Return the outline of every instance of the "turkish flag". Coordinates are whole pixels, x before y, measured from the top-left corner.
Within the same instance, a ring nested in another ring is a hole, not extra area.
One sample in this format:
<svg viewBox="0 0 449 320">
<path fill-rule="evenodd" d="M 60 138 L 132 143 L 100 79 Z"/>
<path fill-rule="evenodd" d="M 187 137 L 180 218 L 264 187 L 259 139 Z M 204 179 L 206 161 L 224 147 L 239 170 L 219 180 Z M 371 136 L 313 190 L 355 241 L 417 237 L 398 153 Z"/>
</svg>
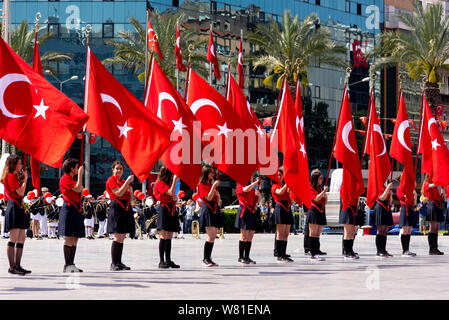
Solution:
<svg viewBox="0 0 449 320">
<path fill-rule="evenodd" d="M 201 173 L 201 160 L 199 156 L 201 152 L 201 143 L 195 146 L 195 141 L 201 142 L 201 131 L 194 131 L 193 124 L 194 116 L 179 94 L 175 89 L 154 58 L 152 59 L 152 68 L 146 96 L 145 106 L 151 110 L 154 115 L 166 122 L 172 131 L 172 137 L 177 137 L 176 139 L 164 153 L 161 158 L 166 167 L 188 185 L 192 190 L 197 187 Z M 176 152 L 175 159 L 170 156 L 172 152 Z M 194 164 L 194 158 L 196 154 L 199 160 Z M 179 144 L 185 150 L 178 150 L 177 145 Z M 180 161 L 182 156 L 187 156 L 185 161 Z M 181 151 L 187 152 L 187 155 L 181 154 Z"/>
<path fill-rule="evenodd" d="M 187 69 L 183 63 L 182 52 L 181 47 L 180 36 L 179 23 L 177 23 L 176 30 L 176 37 L 175 52 L 177 64 L 177 68 L 181 71 L 185 73 Z"/>
<path fill-rule="evenodd" d="M 219 80 L 221 79 L 221 75 L 219 67 L 218 59 L 216 53 L 216 51 L 213 39 L 212 31 L 210 31 L 210 36 L 208 49 L 207 60 L 213 64 L 214 66 L 214 71 L 215 77 Z"/>
<path fill-rule="evenodd" d="M 367 205 L 371 208 L 373 207 L 378 197 L 385 189 L 384 184 L 388 177 L 391 171 L 391 165 L 389 156 L 387 152 L 386 146 L 380 124 L 379 118 L 378 118 L 373 96 L 371 93 L 370 98 L 370 115 L 368 128 L 365 145 L 366 146 L 365 150 L 369 150 L 370 161 L 369 164 L 369 173 L 367 191 Z"/>
<path fill-rule="evenodd" d="M 155 163 L 171 144 L 169 139 L 171 131 L 165 123 L 154 115 L 117 80 L 108 71 L 88 48 L 86 78 L 85 107 L 90 118 L 86 125 L 88 131 L 104 138 L 110 142 L 112 146 L 120 152 L 135 175 L 142 183 L 148 176 Z"/>
<path fill-rule="evenodd" d="M 37 190 L 39 196 L 41 190 L 40 183 L 40 162 L 34 158 L 30 156 L 30 165 L 31 169 L 32 183 L 33 187 Z M 37 34 L 36 32 L 33 60 L 33 68 L 36 72 L 42 76 L 44 76 L 39 51 L 37 39 Z"/>
<path fill-rule="evenodd" d="M 204 149 L 210 150 L 210 155 L 204 152 L 203 160 L 210 162 L 220 170 L 242 185 L 247 185 L 252 174 L 257 168 L 256 159 L 246 159 L 247 154 L 256 157 L 256 152 L 253 144 L 249 144 L 247 149 L 243 147 L 245 139 L 243 133 L 250 126 L 241 121 L 230 104 L 224 97 L 191 69 L 190 69 L 188 93 L 187 98 L 187 104 L 197 120 L 201 121 L 201 127 L 203 131 L 203 140 L 206 135 L 212 141 L 206 145 Z M 221 139 L 221 154 L 216 152 L 216 148 L 211 147 L 220 145 L 214 139 Z M 236 137 L 241 137 L 240 142 Z"/>
<path fill-rule="evenodd" d="M 397 190 L 398 199 L 405 198 L 408 205 L 413 205 L 413 192 L 415 188 L 415 176 L 412 153 L 411 146 L 412 148 L 410 129 L 410 123 L 408 118 L 402 91 L 400 95 L 399 107 L 395 124 L 394 131 L 390 148 L 390 155 L 404 166 L 403 172 L 400 185 Z"/>
<path fill-rule="evenodd" d="M 279 111 L 277 119 L 277 123 L 274 130 L 278 137 L 279 149 L 284 155 L 283 170 L 284 168 L 284 180 L 293 193 L 298 197 L 307 208 L 311 208 L 311 199 L 310 184 L 308 162 L 303 133 L 299 125 L 300 120 L 295 107 L 287 82 L 284 82 L 281 99 L 279 106 Z"/>
<path fill-rule="evenodd" d="M 240 40 L 239 51 L 238 60 L 238 64 L 239 82 L 239 87 L 242 89 L 244 89 L 244 76 L 243 59 L 242 40 L 241 38 Z"/>
<path fill-rule="evenodd" d="M 229 72 L 228 73 L 228 80 L 227 82 L 228 86 L 226 99 L 233 107 L 241 121 L 250 129 L 255 130 L 256 144 L 255 150 L 257 151 L 258 155 L 261 154 L 267 158 L 272 157 L 276 159 L 276 163 L 275 167 L 270 167 L 270 160 L 266 163 L 261 163 L 259 155 L 256 159 L 258 167 L 262 174 L 268 177 L 274 181 L 278 181 L 277 172 L 278 174 L 278 165 L 279 161 L 276 152 L 272 146 L 270 140 L 253 110 L 250 105 L 241 89 Z"/>
<path fill-rule="evenodd" d="M 338 124 L 334 155 L 335 159 L 343 164 L 343 181 L 340 193 L 344 211 L 349 205 L 356 206 L 359 196 L 364 193 L 365 189 L 355 135 L 352 114 L 347 91 L 345 87 Z"/>
<path fill-rule="evenodd" d="M 151 24 L 150 20 L 148 18 L 147 23 L 147 40 L 148 40 L 147 44 L 149 49 L 153 52 L 155 51 L 159 55 L 159 59 L 162 61 L 164 58 L 162 53 L 158 42 L 157 37 Z"/>
<path fill-rule="evenodd" d="M 23 151 L 39 161 L 54 167 L 60 167 L 65 153 L 87 120 L 87 116 L 80 107 L 58 90 L 41 75 L 34 70 L 24 61 L 1 39 L 0 44 L 0 137 Z"/>
<path fill-rule="evenodd" d="M 422 162 L 422 172 L 429 173 L 431 182 L 434 184 L 444 187 L 449 183 L 449 151 L 436 121 L 428 104 L 426 97 L 423 92 L 422 100 L 423 102 L 423 116 L 422 123 L 420 127 L 420 131 L 419 152 L 423 155 Z"/>
</svg>

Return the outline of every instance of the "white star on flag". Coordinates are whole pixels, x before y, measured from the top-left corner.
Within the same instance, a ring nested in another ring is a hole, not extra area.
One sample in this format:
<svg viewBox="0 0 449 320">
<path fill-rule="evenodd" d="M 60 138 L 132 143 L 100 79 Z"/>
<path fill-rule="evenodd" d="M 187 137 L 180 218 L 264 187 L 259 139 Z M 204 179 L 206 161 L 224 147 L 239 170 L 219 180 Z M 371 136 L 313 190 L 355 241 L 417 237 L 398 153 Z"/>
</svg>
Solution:
<svg viewBox="0 0 449 320">
<path fill-rule="evenodd" d="M 220 130 L 218 134 L 219 135 L 224 134 L 227 139 L 228 137 L 228 133 L 231 132 L 232 132 L 232 130 L 227 128 L 227 123 L 225 122 L 223 126 L 217 125 Z"/>
<path fill-rule="evenodd" d="M 306 156 L 306 152 L 304 146 L 304 144 L 300 143 L 300 152 L 304 153 L 303 154 L 304 159 Z"/>
<path fill-rule="evenodd" d="M 45 111 L 49 109 L 49 106 L 44 105 L 44 102 L 42 98 L 41 101 L 39 105 L 33 105 L 33 106 L 36 110 L 37 111 L 34 117 L 35 118 L 37 118 L 39 116 L 43 117 L 46 121 L 46 116 Z"/>
<path fill-rule="evenodd" d="M 438 143 L 437 139 L 436 139 L 430 143 L 432 144 L 432 149 L 437 150 L 438 146 L 442 146 Z"/>
<path fill-rule="evenodd" d="M 185 128 L 187 128 L 187 126 L 182 123 L 182 116 L 178 121 L 172 120 L 173 123 L 175 127 L 174 126 L 173 132 L 176 131 L 177 131 L 181 134 L 182 134 L 182 130 Z"/>
<path fill-rule="evenodd" d="M 117 126 L 120 131 L 119 139 L 123 134 L 126 138 L 128 138 L 127 135 L 128 131 L 132 130 L 133 129 L 132 127 L 128 127 L 127 122 L 126 120 L 123 126 Z"/>
</svg>

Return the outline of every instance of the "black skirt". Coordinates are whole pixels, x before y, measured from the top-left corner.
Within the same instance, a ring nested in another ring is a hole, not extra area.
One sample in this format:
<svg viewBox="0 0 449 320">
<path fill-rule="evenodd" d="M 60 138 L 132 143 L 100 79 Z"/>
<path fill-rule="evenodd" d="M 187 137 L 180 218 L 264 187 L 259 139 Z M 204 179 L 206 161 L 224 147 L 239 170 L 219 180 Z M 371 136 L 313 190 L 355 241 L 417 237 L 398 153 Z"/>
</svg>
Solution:
<svg viewBox="0 0 449 320">
<path fill-rule="evenodd" d="M 282 206 L 278 203 L 275 204 L 275 208 L 273 214 L 274 220 L 274 224 L 283 224 L 292 225 L 294 222 L 293 215 L 287 202 L 284 203 L 282 203 Z M 289 210 L 285 210 L 286 207 Z"/>
<path fill-rule="evenodd" d="M 345 210 L 341 210 L 340 212 L 339 219 L 339 223 L 344 225 L 345 224 L 354 225 L 356 224 L 355 217 L 354 215 L 357 214 L 356 208 L 348 206 Z"/>
<path fill-rule="evenodd" d="M 374 209 L 375 221 L 375 225 L 382 225 L 389 226 L 393 225 L 393 218 L 392 213 L 390 210 L 386 210 L 382 205 L 377 202 L 375 203 Z"/>
<path fill-rule="evenodd" d="M 411 206 L 408 206 L 408 210 L 406 205 L 401 205 L 400 217 L 399 224 L 401 227 L 405 226 L 409 226 L 413 227 L 418 224 L 417 212 L 415 212 Z M 408 211 L 408 215 L 407 212 L 407 210 Z"/>
<path fill-rule="evenodd" d="M 205 203 L 201 203 L 200 216 L 200 227 L 204 232 L 204 228 L 209 227 L 214 227 L 219 228 L 223 227 L 224 223 L 224 218 L 223 214 L 218 209 L 218 207 L 216 212 L 212 212 L 214 211 Z M 213 202 L 208 203 L 210 204 L 213 209 L 214 207 Z"/>
<path fill-rule="evenodd" d="M 25 212 L 23 208 L 22 208 L 15 202 L 11 200 L 8 200 L 7 207 L 5 215 L 5 228 L 4 232 L 6 233 L 14 229 L 28 229 L 30 225 L 29 217 Z"/>
<path fill-rule="evenodd" d="M 58 235 L 61 236 L 81 238 L 85 237 L 84 217 L 81 213 L 73 204 L 69 205 L 65 200 L 62 208 L 59 215 L 58 230 Z"/>
<path fill-rule="evenodd" d="M 125 208 L 116 201 L 112 199 L 109 206 L 108 214 L 107 229 L 107 233 L 118 233 L 122 234 L 131 233 L 135 232 L 135 225 L 134 216 L 131 206 L 127 210 L 126 207 L 127 200 L 123 201 L 122 203 Z"/>
<path fill-rule="evenodd" d="M 257 230 L 258 222 L 259 220 L 260 222 L 260 209 L 256 208 L 254 212 L 251 212 L 247 207 L 245 210 L 242 217 L 240 217 L 243 209 L 244 208 L 241 204 L 237 212 L 235 220 L 235 228 L 239 229 L 250 230 L 254 231 Z"/>
<path fill-rule="evenodd" d="M 173 232 L 179 232 L 180 230 L 180 226 L 178 216 L 178 215 L 175 209 L 175 215 L 171 215 L 170 211 L 168 210 L 166 206 L 160 205 L 156 207 L 157 215 L 157 230 L 161 230 Z M 168 205 L 169 208 L 172 209 L 171 205 Z"/>
<path fill-rule="evenodd" d="M 429 200 L 427 207 L 427 215 L 426 219 L 429 223 L 429 221 L 436 222 L 443 222 L 444 220 L 444 216 L 442 211 L 439 206 L 434 203 L 434 202 Z"/>
<path fill-rule="evenodd" d="M 309 211 L 308 211 L 306 219 L 306 223 L 311 224 L 323 225 L 327 225 L 327 221 L 325 211 L 321 212 L 316 208 L 313 205 Z"/>
</svg>

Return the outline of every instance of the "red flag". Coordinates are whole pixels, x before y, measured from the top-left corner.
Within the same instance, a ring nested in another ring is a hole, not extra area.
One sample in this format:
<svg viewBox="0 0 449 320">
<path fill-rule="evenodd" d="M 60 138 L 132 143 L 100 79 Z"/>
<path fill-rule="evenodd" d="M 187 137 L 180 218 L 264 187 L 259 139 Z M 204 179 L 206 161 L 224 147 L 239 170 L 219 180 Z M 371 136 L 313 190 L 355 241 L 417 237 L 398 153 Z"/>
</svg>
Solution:
<svg viewBox="0 0 449 320">
<path fill-rule="evenodd" d="M 148 177 L 154 164 L 169 146 L 170 130 L 167 125 L 146 109 L 140 101 L 115 79 L 88 48 L 87 61 L 85 103 L 87 112 L 90 117 L 86 127 L 91 132 L 106 139 L 120 152 L 131 169 L 141 182 Z"/>
<path fill-rule="evenodd" d="M 87 116 L 77 105 L 58 90 L 41 75 L 35 71 L 24 61 L 1 39 L 0 44 L 0 98 L 0 137 L 23 151 L 39 161 L 54 167 L 60 167 L 65 153 L 87 120 Z"/>
<path fill-rule="evenodd" d="M 390 148 L 390 155 L 399 162 L 404 165 L 404 169 L 400 185 L 397 190 L 397 194 L 399 199 L 405 196 L 407 204 L 413 205 L 413 192 L 415 188 L 415 175 L 413 163 L 413 159 L 411 147 L 412 147 L 411 141 L 410 126 L 404 101 L 402 91 L 400 95 L 399 107 L 397 116 L 392 140 Z"/>
<path fill-rule="evenodd" d="M 369 164 L 369 174 L 367 190 L 367 205 L 371 208 L 373 207 L 378 197 L 385 189 L 384 184 L 388 177 L 391 171 L 391 165 L 385 142 L 376 110 L 373 96 L 371 93 L 370 100 L 370 114 L 368 130 L 366 135 L 365 150 L 369 150 L 370 161 Z"/>
<path fill-rule="evenodd" d="M 205 161 L 211 162 L 221 171 L 225 173 L 237 182 L 241 184 L 247 184 L 252 174 L 257 167 L 255 159 L 250 160 L 246 158 L 238 165 L 236 154 L 236 147 L 240 147 L 239 151 L 242 151 L 241 145 L 236 144 L 234 136 L 238 129 L 244 131 L 249 128 L 247 124 L 242 123 L 235 113 L 232 107 L 221 94 L 214 89 L 203 79 L 191 69 L 190 70 L 187 103 L 197 120 L 201 121 L 202 130 L 209 130 L 203 134 L 210 137 L 214 140 L 205 147 L 208 148 L 217 139 L 222 139 L 222 145 L 221 154 L 215 154 L 209 160 L 207 155 Z M 245 154 L 256 155 L 253 144 L 249 144 Z M 210 131 L 212 130 L 220 131 L 218 133 Z"/>
<path fill-rule="evenodd" d="M 334 153 L 335 159 L 343 164 L 343 180 L 340 192 L 343 207 L 344 211 L 349 205 L 356 206 L 359 196 L 364 193 L 365 189 L 357 147 L 351 110 L 347 91 L 345 87 L 337 130 L 337 135 Z"/>
<path fill-rule="evenodd" d="M 180 36 L 179 23 L 177 23 L 176 30 L 176 37 L 175 52 L 177 64 L 177 68 L 181 71 L 185 73 L 187 69 L 183 63 L 182 52 L 181 47 Z"/>
<path fill-rule="evenodd" d="M 164 153 L 161 158 L 166 167 L 188 185 L 192 190 L 196 188 L 201 174 L 201 167 L 200 156 L 196 163 L 194 163 L 195 151 L 197 156 L 201 151 L 201 143 L 197 146 L 197 150 L 194 150 L 195 146 L 195 141 L 201 141 L 201 132 L 194 132 L 193 126 L 194 116 L 179 94 L 173 86 L 153 57 L 152 66 L 152 70 L 150 74 L 150 79 L 146 96 L 145 106 L 166 123 L 172 131 L 172 136 L 177 135 L 176 141 L 184 147 L 188 147 L 189 154 L 185 161 L 177 161 L 170 156 L 172 152 L 178 152 L 179 159 L 181 159 L 180 150 L 176 151 L 177 144 L 173 143 Z"/>
<path fill-rule="evenodd" d="M 244 89 L 244 77 L 243 58 L 242 41 L 242 37 L 240 40 L 239 50 L 238 61 L 239 85 L 240 89 Z"/>
<path fill-rule="evenodd" d="M 274 131 L 276 134 L 276 128 L 278 129 L 279 149 L 284 155 L 284 160 L 283 165 L 285 182 L 292 191 L 304 204 L 307 208 L 311 208 L 311 198 L 308 162 L 304 137 L 301 129 L 298 125 L 300 120 L 295 107 L 287 82 L 284 81 L 278 116 Z"/>
<path fill-rule="evenodd" d="M 422 162 L 422 172 L 430 174 L 431 182 L 437 185 L 445 187 L 449 182 L 449 151 L 440 131 L 424 94 L 422 98 L 423 104 L 423 117 L 420 129 L 419 152 L 423 155 Z"/>
<path fill-rule="evenodd" d="M 262 127 L 257 117 L 239 86 L 228 71 L 228 80 L 227 82 L 228 86 L 226 99 L 233 107 L 241 121 L 253 130 L 257 130 L 256 139 L 257 137 L 255 149 L 258 153 L 268 157 L 272 156 L 276 158 L 276 166 L 272 168 L 269 166 L 273 163 L 269 162 L 265 164 L 260 163 L 261 158 L 257 156 L 256 160 L 259 170 L 262 170 L 262 174 L 277 182 L 278 180 L 277 174 L 278 170 L 278 161 L 276 152 L 272 147 L 269 139 L 265 131 Z M 264 173 L 268 169 L 273 173 Z"/>
<path fill-rule="evenodd" d="M 216 51 L 213 39 L 212 31 L 210 31 L 209 47 L 208 48 L 207 60 L 213 64 L 214 66 L 214 71 L 215 77 L 219 80 L 221 79 L 221 75 L 219 67 L 218 58 L 216 54 Z"/>
<path fill-rule="evenodd" d="M 151 24 L 150 19 L 148 19 L 147 22 L 147 38 L 148 42 L 147 43 L 148 47 L 151 51 L 155 51 L 159 55 L 159 59 L 162 61 L 164 58 L 161 51 L 156 35 Z"/>
<path fill-rule="evenodd" d="M 367 126 L 366 120 L 367 122 L 367 117 L 359 117 L 360 121 L 361 120 L 365 127 Z"/>
<path fill-rule="evenodd" d="M 34 158 L 30 156 L 30 165 L 31 169 L 32 183 L 33 187 L 37 190 L 39 196 L 41 190 L 40 183 L 40 162 Z M 36 72 L 42 76 L 44 76 L 39 51 L 37 39 L 37 34 L 36 32 L 33 60 L 33 68 Z"/>
</svg>

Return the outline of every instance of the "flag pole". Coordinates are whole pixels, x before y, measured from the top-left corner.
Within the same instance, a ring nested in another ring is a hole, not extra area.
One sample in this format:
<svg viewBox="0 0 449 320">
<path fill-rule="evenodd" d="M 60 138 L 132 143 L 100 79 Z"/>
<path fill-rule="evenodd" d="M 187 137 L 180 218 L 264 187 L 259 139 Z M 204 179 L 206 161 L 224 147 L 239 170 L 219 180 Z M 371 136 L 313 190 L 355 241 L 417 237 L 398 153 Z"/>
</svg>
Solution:
<svg viewBox="0 0 449 320">
<path fill-rule="evenodd" d="M 416 180 L 417 167 L 419 154 L 419 150 L 421 145 L 422 131 L 423 126 L 422 122 L 423 120 L 424 100 L 425 91 L 424 90 L 427 79 L 425 78 L 423 78 L 423 85 L 421 103 L 420 114 L 419 133 L 418 140 L 418 144 L 416 153 L 415 168 L 415 178 Z"/>
<path fill-rule="evenodd" d="M 189 44 L 188 49 L 189 54 L 188 57 L 188 63 L 186 77 L 185 89 L 185 93 L 184 100 L 187 101 L 188 85 L 190 79 L 191 61 L 191 55 L 194 49 L 194 45 L 193 44 Z"/>
<path fill-rule="evenodd" d="M 327 173 L 326 180 L 324 185 L 326 186 L 328 182 L 331 164 L 335 147 L 336 141 L 336 139 L 338 132 L 336 131 L 335 135 L 334 136 L 333 145 L 331 151 Z M 349 78 L 349 76 L 352 71 L 352 69 L 348 67 L 346 70 L 346 75 L 344 88 L 342 97 L 341 104 L 341 106 L 343 102 L 345 97 L 346 91 L 348 86 L 347 86 Z M 340 108 L 339 114 L 336 123 L 336 130 L 337 130 L 338 130 L 339 120 L 340 120 L 341 112 L 342 108 Z"/>
<path fill-rule="evenodd" d="M 87 130 L 85 125 L 82 132 L 81 141 L 81 153 L 80 166 L 83 165 L 83 161 L 84 153 L 85 151 L 85 158 L 86 164 L 84 170 L 85 184 L 85 188 L 90 189 L 90 149 L 89 134 Z M 84 112 L 87 113 L 87 98 L 88 82 L 89 78 L 87 73 L 87 69 L 89 68 L 87 59 L 89 54 L 89 37 L 92 27 L 89 23 L 86 27 L 86 34 L 87 32 L 86 41 L 86 62 L 85 91 L 84 108 Z"/>
<path fill-rule="evenodd" d="M 212 87 L 212 62 L 209 61 L 209 83 Z M 211 22 L 210 29 L 211 35 L 213 30 L 213 25 Z M 215 50 L 215 45 L 214 48 Z"/>
<path fill-rule="evenodd" d="M 2 36 L 4 40 L 7 44 L 10 44 L 10 0 L 5 0 L 3 1 L 2 22 L 3 27 L 2 30 Z M 2 154 L 8 153 L 9 145 L 5 140 L 1 140 L 2 142 Z"/>
</svg>

